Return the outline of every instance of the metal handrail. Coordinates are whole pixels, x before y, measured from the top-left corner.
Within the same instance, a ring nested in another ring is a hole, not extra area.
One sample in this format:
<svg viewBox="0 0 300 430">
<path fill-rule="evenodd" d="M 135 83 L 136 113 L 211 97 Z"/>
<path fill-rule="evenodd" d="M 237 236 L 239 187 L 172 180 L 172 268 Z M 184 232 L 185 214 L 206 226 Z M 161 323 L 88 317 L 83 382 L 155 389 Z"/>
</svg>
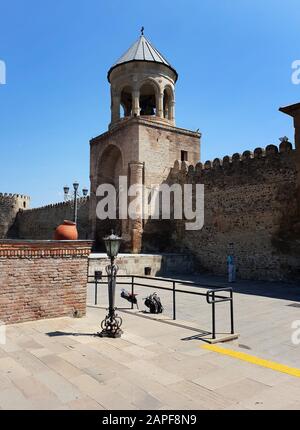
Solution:
<svg viewBox="0 0 300 430">
<path fill-rule="evenodd" d="M 212 336 L 214 340 L 216 337 L 216 320 L 215 305 L 216 303 L 225 302 L 230 302 L 230 312 L 231 330 L 231 334 L 234 334 L 234 327 L 233 306 L 233 291 L 232 287 L 227 287 L 223 288 L 219 288 L 207 291 L 206 296 L 207 303 L 212 305 Z M 226 292 L 227 290 L 230 294 L 230 296 L 219 296 L 214 293 L 222 292 Z"/>
<path fill-rule="evenodd" d="M 133 275 L 135 278 L 146 279 L 151 279 L 159 281 L 168 282 L 173 283 L 174 282 L 178 283 L 182 285 L 192 286 L 209 287 L 216 287 L 216 290 L 219 286 L 218 285 L 201 283 L 196 283 L 193 281 L 183 281 L 179 279 L 166 278 L 160 277 L 154 277 L 143 275 L 134 275 L 122 274 L 118 274 L 117 277 L 122 278 L 131 278 Z M 89 278 L 95 279 L 94 275 L 88 275 L 88 279 Z M 103 274 L 102 273 L 102 278 L 107 278 L 108 276 L 109 275 Z M 93 283 L 92 281 L 88 281 L 88 283 Z"/>
<path fill-rule="evenodd" d="M 215 295 L 216 292 L 225 292 L 227 291 L 232 292 L 232 287 L 224 287 L 226 288 L 221 288 L 210 290 L 207 291 L 206 295 L 207 303 L 211 304 L 214 302 L 216 303 L 225 301 L 229 301 L 231 300 L 231 296 L 223 296 Z M 219 299 L 221 300 L 215 300 L 215 297 Z M 213 299 L 213 301 L 209 299 L 212 297 Z"/>
<path fill-rule="evenodd" d="M 192 294 L 193 295 L 205 296 L 207 303 L 212 305 L 212 338 L 216 339 L 216 317 L 215 304 L 222 302 L 230 302 L 230 310 L 231 334 L 234 334 L 233 307 L 233 291 L 232 287 L 226 287 L 220 288 L 216 285 L 196 283 L 191 281 L 183 281 L 175 279 L 155 277 L 139 275 L 120 275 L 116 278 L 126 278 L 130 280 L 126 281 L 117 281 L 118 285 L 126 285 L 131 286 L 131 294 L 134 295 L 135 286 L 158 289 L 172 292 L 173 300 L 173 320 L 176 320 L 176 293 Z M 95 305 L 98 305 L 98 285 L 107 284 L 107 281 L 101 279 L 110 277 L 106 274 L 102 274 L 100 278 L 93 275 L 88 275 L 88 281 L 88 283 L 92 283 L 95 284 Z M 192 287 L 200 287 L 205 288 L 210 287 L 210 289 L 205 293 L 197 291 L 189 291 L 176 288 L 176 283 L 182 285 Z M 140 282 L 136 282 L 136 279 L 142 279 L 153 280 L 166 283 L 171 283 L 171 287 L 164 287 L 156 285 L 151 285 Z M 229 292 L 229 296 L 217 295 L 216 293 Z M 133 309 L 133 302 L 131 305 L 131 309 Z M 93 281 L 89 281 L 92 277 Z M 216 288 L 211 289 L 212 287 Z"/>
</svg>

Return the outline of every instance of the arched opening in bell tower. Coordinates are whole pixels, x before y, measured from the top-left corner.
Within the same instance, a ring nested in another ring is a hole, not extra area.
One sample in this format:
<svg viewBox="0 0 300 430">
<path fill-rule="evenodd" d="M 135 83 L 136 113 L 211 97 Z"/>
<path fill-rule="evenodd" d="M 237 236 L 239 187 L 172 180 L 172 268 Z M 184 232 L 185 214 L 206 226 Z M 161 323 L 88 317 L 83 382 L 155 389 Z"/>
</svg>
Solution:
<svg viewBox="0 0 300 430">
<path fill-rule="evenodd" d="M 139 102 L 140 106 L 140 115 L 143 116 L 143 115 L 152 116 L 156 115 L 157 110 L 156 101 L 156 92 L 154 87 L 151 83 L 147 82 L 142 85 L 140 89 L 140 98 Z"/>
<path fill-rule="evenodd" d="M 125 86 L 121 92 L 121 95 L 120 102 L 123 112 L 123 116 L 121 113 L 121 117 L 128 117 L 132 116 L 132 88 L 129 86 Z"/>
</svg>

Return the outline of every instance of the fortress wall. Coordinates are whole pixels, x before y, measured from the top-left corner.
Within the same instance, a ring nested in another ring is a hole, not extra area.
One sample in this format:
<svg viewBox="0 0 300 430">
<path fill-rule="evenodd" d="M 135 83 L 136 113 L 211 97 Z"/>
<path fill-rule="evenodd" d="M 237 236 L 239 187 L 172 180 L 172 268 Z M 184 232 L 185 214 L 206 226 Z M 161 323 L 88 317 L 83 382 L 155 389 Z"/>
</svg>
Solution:
<svg viewBox="0 0 300 430">
<path fill-rule="evenodd" d="M 170 183 L 180 183 L 205 184 L 205 219 L 203 229 L 196 231 L 186 231 L 184 221 L 177 221 L 173 223 L 175 231 L 173 237 L 179 250 L 188 250 L 195 255 L 201 268 L 217 274 L 226 274 L 226 259 L 229 243 L 233 242 L 236 261 L 240 277 L 248 279 L 265 279 L 272 280 L 300 278 L 300 226 L 297 217 L 296 178 L 296 152 L 288 141 L 278 147 L 270 145 L 264 150 L 258 147 L 253 153 L 246 151 L 241 155 L 236 153 L 231 157 L 225 156 L 223 160 L 217 159 L 193 166 L 186 163 L 176 162 L 168 179 Z"/>
<path fill-rule="evenodd" d="M 54 229 L 65 220 L 73 220 L 73 207 L 71 202 L 63 202 L 34 209 L 26 210 L 21 210 L 16 217 L 15 228 L 17 232 L 17 237 L 20 239 L 43 240 L 48 240 L 53 239 Z M 89 197 L 79 199 L 78 218 L 78 225 L 79 239 L 87 239 L 89 232 Z"/>
<path fill-rule="evenodd" d="M 25 209 L 29 207 L 30 201 L 30 197 L 18 194 L 14 194 L 0 193 L 0 238 L 6 238 L 9 236 L 14 236 L 13 227 L 16 215 L 20 209 Z"/>
</svg>

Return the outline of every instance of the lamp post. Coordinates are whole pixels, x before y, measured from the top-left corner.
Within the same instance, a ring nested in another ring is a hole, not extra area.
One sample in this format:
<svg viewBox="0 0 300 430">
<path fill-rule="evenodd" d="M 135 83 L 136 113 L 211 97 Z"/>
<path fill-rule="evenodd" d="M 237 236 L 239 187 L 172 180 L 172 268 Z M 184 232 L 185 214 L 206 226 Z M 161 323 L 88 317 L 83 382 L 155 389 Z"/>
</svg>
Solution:
<svg viewBox="0 0 300 430">
<path fill-rule="evenodd" d="M 76 180 L 73 184 L 73 186 L 74 192 L 71 194 L 69 193 L 70 189 L 67 185 L 63 187 L 64 193 L 64 201 L 67 202 L 65 201 L 73 200 L 73 220 L 76 225 L 77 223 L 78 203 L 78 198 L 80 197 L 78 189 L 79 189 L 79 184 Z M 82 196 L 85 197 L 88 195 L 88 189 L 83 187 L 82 192 Z"/>
<path fill-rule="evenodd" d="M 102 330 L 99 334 L 100 337 L 105 337 L 116 338 L 121 337 L 122 331 L 120 328 L 122 324 L 122 319 L 116 314 L 115 309 L 115 297 L 116 277 L 118 270 L 118 266 L 114 262 L 118 254 L 122 238 L 115 235 L 112 230 L 112 234 L 108 236 L 103 239 L 105 244 L 107 255 L 110 259 L 110 265 L 106 266 L 106 270 L 108 277 L 108 292 L 109 304 L 108 313 L 105 318 L 101 323 Z"/>
</svg>

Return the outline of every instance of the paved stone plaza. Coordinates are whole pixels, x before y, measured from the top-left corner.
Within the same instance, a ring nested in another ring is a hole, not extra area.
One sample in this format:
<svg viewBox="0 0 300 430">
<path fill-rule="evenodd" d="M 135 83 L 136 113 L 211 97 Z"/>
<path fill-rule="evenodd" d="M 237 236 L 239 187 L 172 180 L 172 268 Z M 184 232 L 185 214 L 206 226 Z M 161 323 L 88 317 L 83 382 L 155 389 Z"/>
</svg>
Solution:
<svg viewBox="0 0 300 430">
<path fill-rule="evenodd" d="M 101 339 L 95 336 L 106 309 L 89 306 L 86 317 L 78 319 L 68 317 L 24 323 L 7 327 L 7 343 L 0 346 L 0 409 L 260 409 L 300 409 L 300 378 L 266 368 L 202 348 L 207 344 L 199 339 L 200 333 L 187 327 L 189 320 L 204 330 L 210 330 L 210 306 L 200 297 L 181 295 L 177 300 L 177 317 L 188 322 L 185 328 L 140 317 L 121 311 L 124 333 L 121 339 Z M 235 313 L 236 331 L 240 333 L 240 339 L 221 346 L 300 369 L 300 346 L 293 345 L 291 323 L 300 318 L 300 309 L 289 305 L 299 301 L 299 287 L 288 285 L 241 282 L 235 285 Z M 217 329 L 224 332 L 229 329 L 227 303 L 217 306 Z M 160 292 L 167 315 L 171 312 L 170 292 Z M 99 293 L 100 305 L 106 304 L 105 287 Z M 222 280 L 201 278 L 203 283 L 209 281 L 223 285 Z M 145 297 L 152 289 L 141 289 L 139 298 Z M 92 303 L 93 285 L 89 285 L 89 302 Z M 119 304 L 125 305 L 118 299 Z"/>
</svg>

